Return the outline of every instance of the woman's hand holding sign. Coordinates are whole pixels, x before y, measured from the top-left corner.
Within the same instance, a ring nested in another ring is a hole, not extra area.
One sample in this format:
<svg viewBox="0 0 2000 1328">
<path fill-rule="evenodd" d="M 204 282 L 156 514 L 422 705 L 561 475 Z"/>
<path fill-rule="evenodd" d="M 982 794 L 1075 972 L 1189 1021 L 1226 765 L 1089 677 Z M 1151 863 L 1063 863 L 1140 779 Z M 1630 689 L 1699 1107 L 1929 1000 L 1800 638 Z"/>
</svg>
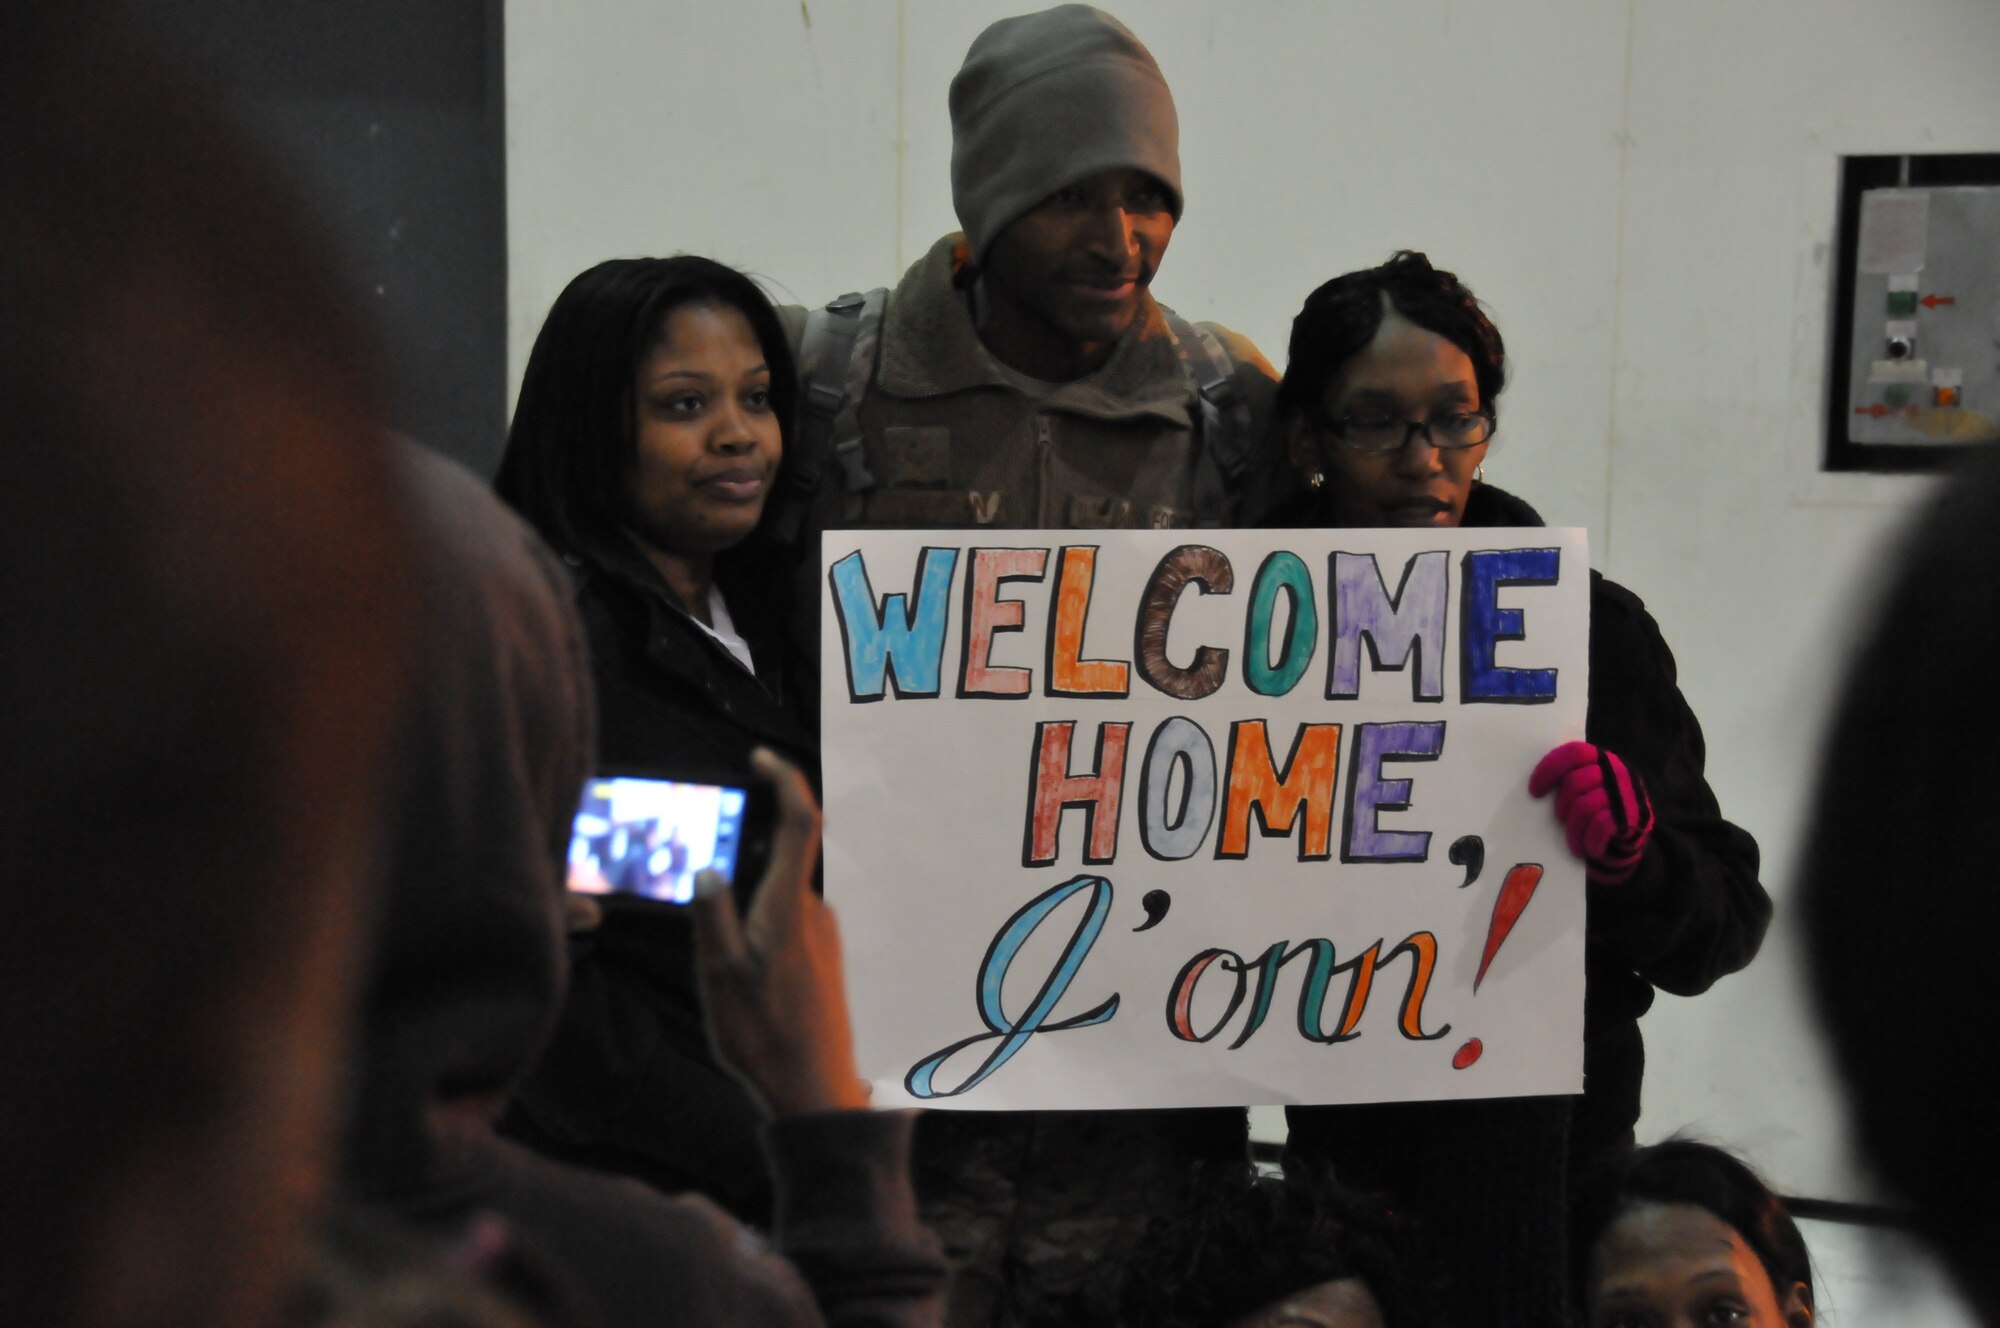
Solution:
<svg viewBox="0 0 2000 1328">
<path fill-rule="evenodd" d="M 1596 884 L 1615 885 L 1627 881 L 1638 868 L 1654 825 L 1653 811 L 1642 780 L 1616 754 L 1586 742 L 1574 741 L 1559 745 L 1544 756 L 1530 776 L 1529 792 L 1538 798 L 1555 790 L 1555 813 L 1565 826 L 1570 850 L 1585 862 L 1587 879 Z"/>
</svg>

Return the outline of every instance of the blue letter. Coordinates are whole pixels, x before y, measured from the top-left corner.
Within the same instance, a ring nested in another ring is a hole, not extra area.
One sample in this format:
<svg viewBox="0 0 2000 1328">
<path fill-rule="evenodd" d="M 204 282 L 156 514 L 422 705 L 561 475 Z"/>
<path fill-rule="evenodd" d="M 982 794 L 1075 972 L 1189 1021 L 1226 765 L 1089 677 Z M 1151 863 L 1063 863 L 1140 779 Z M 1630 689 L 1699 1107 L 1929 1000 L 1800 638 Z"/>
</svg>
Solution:
<svg viewBox="0 0 2000 1328">
<path fill-rule="evenodd" d="M 914 1066 L 904 1080 L 907 1092 L 920 1099 L 952 1096 L 968 1091 L 1000 1068 L 1036 1033 L 1086 1027 L 1106 1022 L 1115 1015 L 1120 999 L 1117 993 L 1089 1011 L 1054 1022 L 1046 1021 L 1062 998 L 1104 926 L 1112 900 L 1112 884 L 1102 877 L 1078 876 L 1041 894 L 1013 915 L 997 935 L 980 966 L 977 985 L 980 1014 L 989 1031 L 956 1042 Z M 1009 966 L 1023 945 L 1056 908 L 1083 890 L 1090 893 L 1085 915 L 1020 1020 L 1008 1020 L 1002 1005 L 1002 993 Z M 933 1077 L 957 1051 L 994 1038 L 1000 1040 L 977 1070 L 955 1089 L 934 1088 Z"/>
<path fill-rule="evenodd" d="M 942 651 L 949 608 L 949 592 L 958 555 L 957 549 L 926 547 L 919 562 L 917 603 L 909 607 L 902 592 L 885 595 L 878 610 L 863 558 L 858 551 L 843 558 L 829 570 L 836 616 L 841 632 L 851 702 L 860 703 L 883 699 L 885 678 L 891 675 L 897 697 L 925 698 L 939 695 Z"/>
<path fill-rule="evenodd" d="M 1519 609 L 1504 609 L 1498 606 L 1498 588 L 1507 584 L 1552 585 L 1559 581 L 1560 549 L 1553 548 L 1471 551 L 1464 558 L 1461 614 L 1462 648 L 1461 684 L 1464 701 L 1515 704 L 1541 704 L 1556 699 L 1557 670 L 1502 667 L 1495 663 L 1497 642 L 1522 640 L 1522 615 Z"/>
</svg>

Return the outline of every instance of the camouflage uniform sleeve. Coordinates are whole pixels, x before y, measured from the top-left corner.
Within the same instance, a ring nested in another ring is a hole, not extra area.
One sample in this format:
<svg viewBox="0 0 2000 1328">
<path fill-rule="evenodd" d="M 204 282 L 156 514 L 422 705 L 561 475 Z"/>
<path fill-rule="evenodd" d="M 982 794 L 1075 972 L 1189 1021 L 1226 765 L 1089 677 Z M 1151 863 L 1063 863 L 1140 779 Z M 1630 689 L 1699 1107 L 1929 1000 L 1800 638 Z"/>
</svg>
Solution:
<svg viewBox="0 0 2000 1328">
<path fill-rule="evenodd" d="M 1219 339 L 1237 367 L 1240 380 L 1246 381 L 1253 376 L 1264 381 L 1267 389 L 1274 390 L 1279 375 L 1258 348 L 1245 336 L 1220 324 L 1208 322 L 1202 325 Z"/>
</svg>

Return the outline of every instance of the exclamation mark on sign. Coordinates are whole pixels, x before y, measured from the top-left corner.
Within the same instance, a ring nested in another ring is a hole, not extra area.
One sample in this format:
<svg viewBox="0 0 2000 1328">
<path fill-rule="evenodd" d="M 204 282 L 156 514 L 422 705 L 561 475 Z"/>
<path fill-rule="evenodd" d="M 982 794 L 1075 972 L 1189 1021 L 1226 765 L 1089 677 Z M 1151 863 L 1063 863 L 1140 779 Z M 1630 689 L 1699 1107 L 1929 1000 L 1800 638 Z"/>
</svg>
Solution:
<svg viewBox="0 0 2000 1328">
<path fill-rule="evenodd" d="M 1543 874 L 1540 864 L 1518 864 L 1509 871 L 1496 898 L 1474 985 L 1476 992 L 1497 953 L 1535 893 Z M 1483 1050 L 1480 1040 L 1471 1037 L 1454 1052 L 1452 1064 L 1455 1069 L 1467 1068 L 1478 1060 Z"/>
</svg>

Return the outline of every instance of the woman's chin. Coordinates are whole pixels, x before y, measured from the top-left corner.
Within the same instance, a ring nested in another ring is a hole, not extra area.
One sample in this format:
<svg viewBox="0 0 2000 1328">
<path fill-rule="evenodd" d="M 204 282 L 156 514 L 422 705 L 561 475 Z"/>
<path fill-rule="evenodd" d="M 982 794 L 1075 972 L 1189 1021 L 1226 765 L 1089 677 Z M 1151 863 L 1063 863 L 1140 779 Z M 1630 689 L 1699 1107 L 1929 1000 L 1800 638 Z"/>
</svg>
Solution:
<svg viewBox="0 0 2000 1328">
<path fill-rule="evenodd" d="M 740 545 L 754 533 L 761 519 L 763 504 L 759 503 L 752 507 L 732 507 L 704 513 L 696 520 L 682 519 L 670 530 L 647 527 L 632 528 L 630 534 L 645 549 L 671 557 L 703 559 L 724 553 Z"/>
</svg>

